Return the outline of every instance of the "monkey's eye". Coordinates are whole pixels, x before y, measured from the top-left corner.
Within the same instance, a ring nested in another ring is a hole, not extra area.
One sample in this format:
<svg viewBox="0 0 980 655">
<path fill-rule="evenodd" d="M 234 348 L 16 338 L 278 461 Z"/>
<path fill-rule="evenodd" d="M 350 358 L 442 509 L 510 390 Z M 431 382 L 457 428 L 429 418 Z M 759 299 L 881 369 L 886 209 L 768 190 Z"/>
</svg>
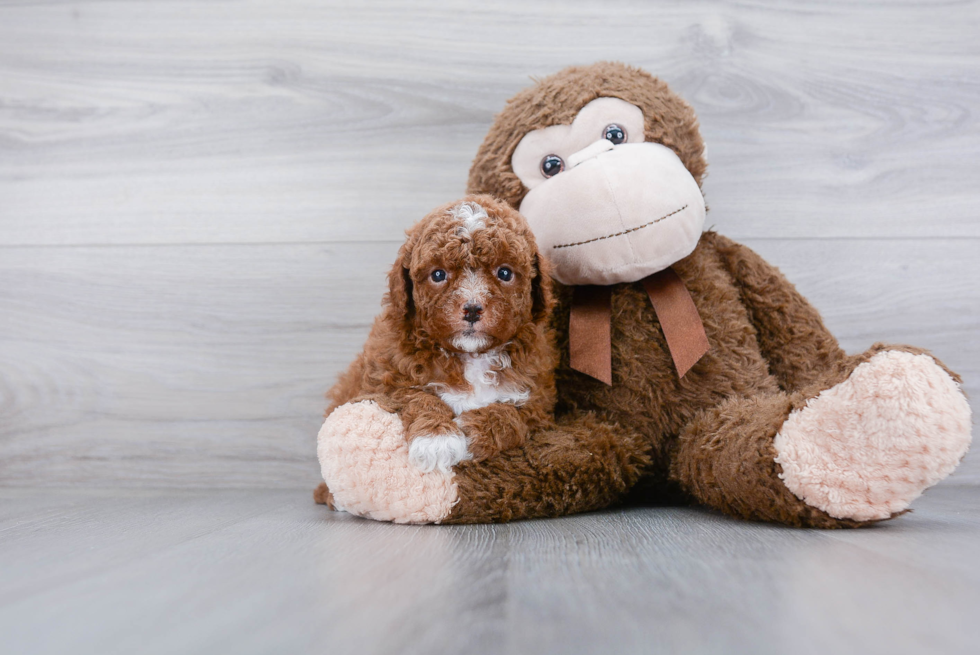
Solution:
<svg viewBox="0 0 980 655">
<path fill-rule="evenodd" d="M 542 161 L 540 166 L 542 174 L 545 178 L 549 178 L 561 172 L 564 168 L 564 162 L 558 155 L 547 155 Z"/>
<path fill-rule="evenodd" d="M 430 275 L 431 280 L 436 283 L 444 282 L 447 278 L 447 274 L 445 270 L 441 269 L 435 269 Z"/>
<path fill-rule="evenodd" d="M 513 271 L 505 266 L 503 266 L 498 269 L 497 274 L 498 279 L 504 282 L 510 282 L 513 278 Z"/>
<path fill-rule="evenodd" d="M 626 141 L 627 137 L 626 131 L 620 126 L 616 124 L 611 124 L 606 126 L 603 132 L 603 138 L 611 141 L 615 146 L 623 143 Z"/>
</svg>

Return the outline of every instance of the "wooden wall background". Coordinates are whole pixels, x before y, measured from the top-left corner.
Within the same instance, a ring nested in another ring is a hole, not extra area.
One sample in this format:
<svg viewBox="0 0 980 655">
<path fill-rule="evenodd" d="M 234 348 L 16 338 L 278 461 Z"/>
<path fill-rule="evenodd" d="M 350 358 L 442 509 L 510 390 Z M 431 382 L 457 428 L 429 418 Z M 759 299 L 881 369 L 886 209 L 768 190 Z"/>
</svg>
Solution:
<svg viewBox="0 0 980 655">
<path fill-rule="evenodd" d="M 362 344 L 403 229 L 432 207 L 462 194 L 471 158 L 497 110 L 531 79 L 573 64 L 613 58 L 642 66 L 664 78 L 696 107 L 709 148 L 709 223 L 776 262 L 818 307 L 849 351 L 861 350 L 879 339 L 927 346 L 963 375 L 976 412 L 980 407 L 980 12 L 976 2 L 713 2 L 460 2 L 190 1 L 0 1 L 0 485 L 310 487 L 319 479 L 313 446 L 327 387 Z M 980 483 L 980 456 L 974 451 L 951 481 Z"/>
</svg>

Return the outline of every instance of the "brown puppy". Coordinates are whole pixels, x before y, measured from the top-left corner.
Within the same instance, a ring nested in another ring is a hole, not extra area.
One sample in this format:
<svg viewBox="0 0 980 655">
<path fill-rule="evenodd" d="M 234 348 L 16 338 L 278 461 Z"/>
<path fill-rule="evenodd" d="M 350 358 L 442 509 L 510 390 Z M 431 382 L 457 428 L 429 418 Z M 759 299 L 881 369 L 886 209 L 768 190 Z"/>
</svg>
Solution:
<svg viewBox="0 0 980 655">
<path fill-rule="evenodd" d="M 422 471 L 447 470 L 464 459 L 481 459 L 522 444 L 527 433 L 551 425 L 555 398 L 553 371 L 556 361 L 547 322 L 552 304 L 549 274 L 529 227 L 517 211 L 489 196 L 471 196 L 436 209 L 406 232 L 408 236 L 388 277 L 389 289 L 363 351 L 327 395 L 333 402 L 327 413 L 343 403 L 369 399 L 401 417 L 409 445 L 409 460 Z"/>
</svg>

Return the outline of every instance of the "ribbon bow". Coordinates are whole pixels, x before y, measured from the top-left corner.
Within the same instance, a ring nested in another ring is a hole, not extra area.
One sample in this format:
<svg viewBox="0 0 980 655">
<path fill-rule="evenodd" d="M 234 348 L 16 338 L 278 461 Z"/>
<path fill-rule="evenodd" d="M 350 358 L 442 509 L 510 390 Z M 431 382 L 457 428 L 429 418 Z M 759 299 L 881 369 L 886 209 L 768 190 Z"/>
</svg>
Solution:
<svg viewBox="0 0 980 655">
<path fill-rule="evenodd" d="M 642 283 L 653 306 L 661 326 L 680 379 L 710 349 L 702 321 L 688 289 L 671 267 L 642 279 Z M 571 367 L 612 386 L 611 355 L 611 286 L 575 286 L 570 315 L 569 337 Z"/>
</svg>

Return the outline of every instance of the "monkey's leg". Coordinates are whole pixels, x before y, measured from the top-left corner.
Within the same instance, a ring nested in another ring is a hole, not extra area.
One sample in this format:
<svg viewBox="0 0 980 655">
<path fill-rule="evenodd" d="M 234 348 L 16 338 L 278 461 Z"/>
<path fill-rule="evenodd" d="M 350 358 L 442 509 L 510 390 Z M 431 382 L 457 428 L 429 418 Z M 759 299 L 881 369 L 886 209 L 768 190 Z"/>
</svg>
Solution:
<svg viewBox="0 0 980 655">
<path fill-rule="evenodd" d="M 400 417 L 385 411 L 371 400 L 339 406 L 326 420 L 318 438 L 318 457 L 335 508 L 368 518 L 405 523 L 475 523 L 560 515 L 602 508 L 623 497 L 640 476 L 641 469 L 648 464 L 644 442 L 637 434 L 623 434 L 587 415 L 561 421 L 554 429 L 530 435 L 525 445 L 479 463 L 463 462 L 450 474 L 437 470 L 424 474 L 410 463 Z"/>
<path fill-rule="evenodd" d="M 926 489 L 950 474 L 970 444 L 970 409 L 956 381 L 928 353 L 879 347 L 849 360 L 848 369 L 839 371 L 837 384 L 787 394 L 782 392 L 751 398 L 732 398 L 701 414 L 680 434 L 670 474 L 700 502 L 738 517 L 811 527 L 852 527 L 896 516 Z"/>
<path fill-rule="evenodd" d="M 649 463 L 646 441 L 638 434 L 628 433 L 598 421 L 592 415 L 580 414 L 565 417 L 552 429 L 531 434 L 522 448 L 510 449 L 480 463 L 464 462 L 457 467 L 456 483 L 459 501 L 443 523 L 471 523 L 504 522 L 518 519 L 560 516 L 603 508 L 622 500 Z"/>
</svg>

